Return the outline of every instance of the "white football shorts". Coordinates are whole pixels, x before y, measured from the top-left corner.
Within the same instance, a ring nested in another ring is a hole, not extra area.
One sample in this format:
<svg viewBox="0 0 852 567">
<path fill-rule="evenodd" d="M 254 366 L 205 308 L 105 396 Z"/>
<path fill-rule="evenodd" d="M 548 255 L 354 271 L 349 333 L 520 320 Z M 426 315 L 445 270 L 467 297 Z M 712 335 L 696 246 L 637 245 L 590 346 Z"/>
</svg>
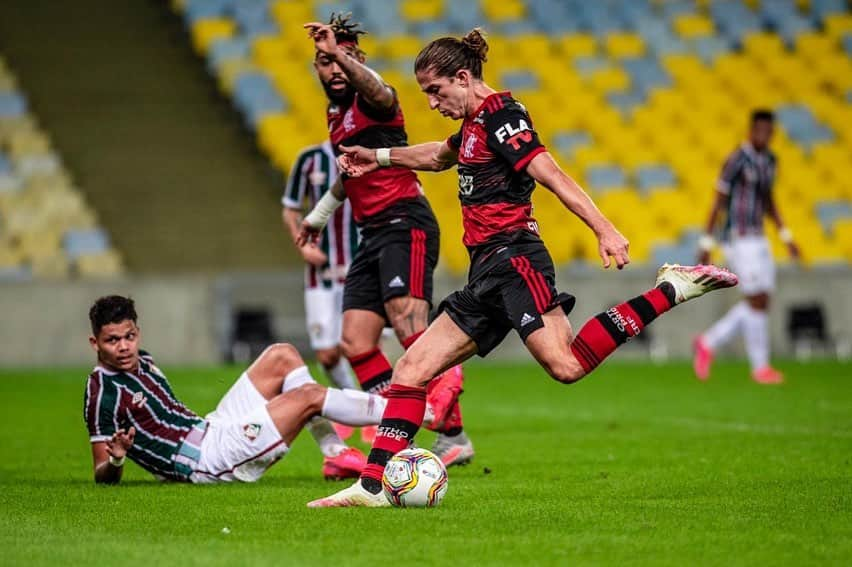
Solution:
<svg viewBox="0 0 852 567">
<path fill-rule="evenodd" d="M 257 391 L 247 374 L 243 373 L 218 404 L 215 410 L 205 417 L 208 427 L 200 447 L 200 457 L 191 478 L 194 483 L 230 482 L 235 481 L 256 482 L 269 467 L 286 454 L 289 449 L 274 424 L 266 408 L 267 400 Z"/>
<path fill-rule="evenodd" d="M 770 292 L 775 289 L 776 268 L 769 243 L 765 236 L 747 236 L 730 240 L 722 245 L 728 268 L 739 277 L 739 287 L 742 293 L 747 296 Z"/>
<path fill-rule="evenodd" d="M 343 284 L 334 283 L 331 288 L 318 287 L 305 290 L 304 301 L 305 299 L 306 321 L 311 347 L 314 351 L 333 348 L 340 344 L 342 333 Z"/>
</svg>

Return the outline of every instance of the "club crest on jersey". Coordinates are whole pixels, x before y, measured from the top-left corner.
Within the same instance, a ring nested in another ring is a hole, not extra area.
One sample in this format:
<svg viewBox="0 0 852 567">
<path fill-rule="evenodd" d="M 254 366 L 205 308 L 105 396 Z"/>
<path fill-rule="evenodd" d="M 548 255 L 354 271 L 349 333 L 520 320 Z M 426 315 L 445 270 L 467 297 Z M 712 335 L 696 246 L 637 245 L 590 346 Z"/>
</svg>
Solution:
<svg viewBox="0 0 852 567">
<path fill-rule="evenodd" d="M 528 143 L 532 141 L 532 134 L 531 129 L 526 120 L 520 119 L 517 128 L 510 123 L 506 123 L 496 131 L 497 142 L 510 144 L 515 150 L 519 150 L 522 143 Z"/>
<path fill-rule="evenodd" d="M 477 137 L 475 134 L 471 134 L 465 141 L 463 152 L 463 156 L 466 158 L 470 158 L 473 157 L 474 147 L 477 141 Z"/>
<path fill-rule="evenodd" d="M 312 171 L 309 175 L 309 180 L 312 185 L 317 186 L 324 185 L 327 179 L 327 175 L 326 172 L 322 171 Z"/>
<path fill-rule="evenodd" d="M 147 399 L 143 392 L 135 392 L 132 398 L 132 405 L 138 407 L 142 407 L 147 401 Z"/>
<path fill-rule="evenodd" d="M 356 127 L 354 119 L 354 109 L 350 108 L 344 115 L 343 122 L 344 131 L 349 132 L 355 129 Z"/>
<path fill-rule="evenodd" d="M 262 428 L 262 424 L 253 423 L 243 425 L 243 431 L 246 438 L 250 441 L 254 441 L 258 437 L 260 433 Z"/>
<path fill-rule="evenodd" d="M 459 190 L 460 194 L 464 196 L 468 196 L 472 194 L 474 188 L 473 175 L 459 175 Z"/>
</svg>

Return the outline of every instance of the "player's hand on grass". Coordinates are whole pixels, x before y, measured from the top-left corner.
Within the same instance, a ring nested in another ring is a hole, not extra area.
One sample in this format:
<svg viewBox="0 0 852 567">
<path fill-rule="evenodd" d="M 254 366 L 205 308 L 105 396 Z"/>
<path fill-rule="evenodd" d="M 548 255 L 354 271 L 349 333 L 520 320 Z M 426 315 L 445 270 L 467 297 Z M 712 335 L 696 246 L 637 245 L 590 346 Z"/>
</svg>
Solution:
<svg viewBox="0 0 852 567">
<path fill-rule="evenodd" d="M 301 250 L 307 245 L 311 244 L 315 245 L 318 240 L 322 227 L 316 227 L 304 220 L 302 222 L 300 231 L 296 238 L 296 244 Z"/>
<path fill-rule="evenodd" d="M 711 255 L 709 250 L 703 250 L 699 252 L 697 259 L 698 264 L 702 265 L 706 265 L 710 263 L 710 257 Z"/>
<path fill-rule="evenodd" d="M 304 28 L 308 30 L 308 36 L 313 39 L 317 50 L 324 54 L 332 57 L 336 56 L 338 45 L 336 41 L 335 35 L 330 25 L 317 22 L 311 22 L 303 25 Z"/>
<path fill-rule="evenodd" d="M 299 247 L 299 249 L 304 261 L 309 264 L 318 267 L 325 265 L 328 259 L 326 254 L 314 245 L 309 243 L 308 243 Z"/>
<path fill-rule="evenodd" d="M 365 148 L 361 146 L 346 146 L 340 145 L 341 154 L 337 160 L 339 168 L 348 175 L 352 177 L 358 177 L 377 170 L 379 166 L 376 156 L 376 150 Z"/>
<path fill-rule="evenodd" d="M 618 269 L 622 269 L 626 264 L 630 263 L 628 252 L 629 244 L 627 240 L 615 227 L 610 225 L 598 234 L 599 246 L 599 254 L 602 259 L 604 268 L 607 269 L 611 266 L 613 258 Z"/>
<path fill-rule="evenodd" d="M 135 427 L 131 426 L 129 430 L 119 429 L 110 439 L 106 441 L 106 448 L 109 455 L 117 459 L 125 457 L 130 447 L 132 447 L 136 432 Z"/>
</svg>

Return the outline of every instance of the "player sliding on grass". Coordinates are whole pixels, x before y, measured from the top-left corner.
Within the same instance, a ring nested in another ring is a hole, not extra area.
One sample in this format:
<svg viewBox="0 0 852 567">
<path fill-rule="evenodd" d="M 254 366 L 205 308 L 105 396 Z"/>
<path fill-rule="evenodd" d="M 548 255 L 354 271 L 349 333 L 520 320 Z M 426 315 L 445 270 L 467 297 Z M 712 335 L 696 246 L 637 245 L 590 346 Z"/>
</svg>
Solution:
<svg viewBox="0 0 852 567">
<path fill-rule="evenodd" d="M 437 222 L 414 173 L 402 167 L 390 167 L 354 178 L 345 178 L 325 193 L 306 218 L 310 227 L 316 227 L 311 236 L 313 240 L 345 198 L 349 199 L 355 219 L 361 230 L 362 241 L 354 257 L 344 285 L 342 348 L 364 391 L 383 395 L 389 386 L 392 369 L 379 344 L 383 328 L 389 323 L 403 348 L 409 348 L 426 329 L 432 300 L 433 276 L 439 253 L 439 230 Z M 367 147 L 407 146 L 407 138 L 402 111 L 395 90 L 365 64 L 365 55 L 358 45 L 358 37 L 364 32 L 346 16 L 332 15 L 329 24 L 305 23 L 315 47 L 314 67 L 329 100 L 327 119 L 330 138 L 335 154 L 340 154 L 339 146 L 357 144 Z M 443 389 L 447 397 L 436 405 L 435 429 L 440 432 L 433 449 L 447 466 L 468 462 L 474 455 L 473 446 L 463 431 L 461 411 L 456 399 L 462 388 L 462 369 L 449 367 L 441 380 L 451 383 Z"/>
<path fill-rule="evenodd" d="M 286 453 L 293 440 L 304 427 L 308 428 L 325 456 L 323 471 L 328 479 L 356 476 L 364 466 L 364 455 L 341 441 L 325 418 L 355 426 L 378 424 L 387 400 L 361 391 L 325 388 L 314 381 L 296 349 L 287 343 L 269 346 L 228 391 L 213 412 L 202 418 L 177 400 L 166 377 L 147 353 L 139 350 L 140 334 L 133 300 L 119 296 L 107 296 L 97 300 L 90 310 L 92 333 L 89 341 L 99 360 L 86 385 L 84 412 L 92 447 L 95 482 L 116 484 L 121 478 L 126 457 L 161 479 L 198 483 L 238 481 L 253 482 Z"/>
<path fill-rule="evenodd" d="M 734 286 L 737 282 L 735 275 L 713 266 L 686 267 L 663 265 L 658 273 L 655 287 L 594 317 L 574 336 L 566 316 L 575 304 L 573 296 L 555 290 L 554 266 L 531 214 L 530 197 L 536 181 L 553 191 L 568 210 L 580 218 L 595 233 L 605 269 L 614 261 L 619 269 L 629 263 L 628 242 L 602 214 L 576 182 L 563 172 L 540 142 L 527 111 L 507 92 L 496 92 L 482 81 L 482 64 L 486 59 L 487 43 L 477 28 L 461 39 L 446 37 L 433 41 L 419 53 L 415 63 L 416 79 L 427 97 L 431 108 L 454 120 L 463 120 L 460 131 L 445 141 L 406 147 L 371 149 L 358 146 L 342 148 L 345 153 L 339 160 L 342 170 L 355 177 L 389 166 L 440 172 L 458 163 L 459 189 L 465 233 L 463 237 L 472 261 L 467 286 L 443 300 L 438 317 L 397 363 L 388 395 L 388 404 L 361 479 L 352 486 L 329 497 L 309 503 L 310 507 L 362 506 L 388 506 L 381 490 L 381 475 L 388 458 L 407 446 L 421 425 L 426 405 L 425 385 L 440 372 L 476 354 L 486 356 L 514 327 L 533 356 L 552 377 L 565 384 L 576 382 L 595 369 L 613 351 L 670 308 L 715 289 Z"/>
</svg>

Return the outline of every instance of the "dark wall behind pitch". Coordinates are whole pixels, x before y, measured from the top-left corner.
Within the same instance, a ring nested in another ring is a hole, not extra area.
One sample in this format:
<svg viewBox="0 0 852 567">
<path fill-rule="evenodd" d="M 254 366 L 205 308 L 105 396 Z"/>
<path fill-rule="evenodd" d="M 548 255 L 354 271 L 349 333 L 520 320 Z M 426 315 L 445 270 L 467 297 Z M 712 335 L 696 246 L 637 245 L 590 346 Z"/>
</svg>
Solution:
<svg viewBox="0 0 852 567">
<path fill-rule="evenodd" d="M 165 0 L 76 0 L 68 3 L 51 0 L 3 0 L 0 4 L 0 51 L 20 80 L 32 107 L 80 186 L 86 194 L 134 273 L 154 273 L 276 268 L 296 262 L 280 222 L 280 179 L 256 150 L 252 137 L 243 127 L 237 114 L 217 91 L 202 62 L 192 51 L 182 21 L 169 10 Z"/>
</svg>

